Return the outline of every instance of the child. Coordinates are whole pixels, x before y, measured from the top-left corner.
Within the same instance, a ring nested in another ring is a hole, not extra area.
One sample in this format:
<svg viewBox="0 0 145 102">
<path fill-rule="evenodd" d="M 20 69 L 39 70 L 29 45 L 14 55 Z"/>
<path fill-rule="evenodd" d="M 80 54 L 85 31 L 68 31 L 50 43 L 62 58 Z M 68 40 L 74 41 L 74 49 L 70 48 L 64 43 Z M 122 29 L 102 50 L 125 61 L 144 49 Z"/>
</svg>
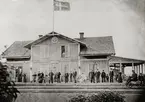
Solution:
<svg viewBox="0 0 145 102">
<path fill-rule="evenodd" d="M 106 77 L 106 81 L 109 82 L 109 75 L 107 73 Z"/>
</svg>

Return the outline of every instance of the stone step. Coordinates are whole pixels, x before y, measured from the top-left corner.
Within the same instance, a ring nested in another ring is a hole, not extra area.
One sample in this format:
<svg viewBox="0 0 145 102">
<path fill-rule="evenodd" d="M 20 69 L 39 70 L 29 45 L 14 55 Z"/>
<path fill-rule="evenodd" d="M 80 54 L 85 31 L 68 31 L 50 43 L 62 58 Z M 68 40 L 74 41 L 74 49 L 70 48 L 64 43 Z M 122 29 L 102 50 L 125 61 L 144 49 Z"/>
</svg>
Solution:
<svg viewBox="0 0 145 102">
<path fill-rule="evenodd" d="M 125 86 L 125 83 L 55 83 L 51 84 L 47 83 L 22 83 L 18 82 L 20 83 L 16 82 L 16 86 L 70 86 L 75 85 L 80 86 L 78 85 L 83 86 Z"/>
<path fill-rule="evenodd" d="M 16 86 L 16 88 L 21 89 L 128 89 L 128 87 L 124 86 L 114 86 L 116 85 L 108 86 L 86 86 L 78 85 L 64 86 L 60 85 L 62 86 L 59 85 L 55 85 L 57 86 Z M 134 87 L 136 86 L 132 87 L 135 89 L 139 89 L 144 87 Z"/>
<path fill-rule="evenodd" d="M 17 89 L 22 93 L 29 93 L 27 92 L 32 93 L 96 93 L 104 91 L 118 92 L 118 93 L 122 94 L 126 93 L 124 94 L 140 94 L 142 91 L 142 89 Z"/>
</svg>

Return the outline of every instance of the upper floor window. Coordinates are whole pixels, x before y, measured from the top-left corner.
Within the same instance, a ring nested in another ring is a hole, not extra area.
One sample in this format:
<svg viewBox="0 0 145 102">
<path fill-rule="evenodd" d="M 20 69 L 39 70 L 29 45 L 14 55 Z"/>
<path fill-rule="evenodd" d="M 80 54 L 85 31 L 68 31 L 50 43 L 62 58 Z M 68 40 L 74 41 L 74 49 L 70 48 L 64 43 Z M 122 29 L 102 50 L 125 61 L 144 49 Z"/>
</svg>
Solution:
<svg viewBox="0 0 145 102">
<path fill-rule="evenodd" d="M 40 48 L 40 54 L 41 58 L 48 58 L 49 56 L 49 46 L 45 45 L 41 45 Z"/>
<path fill-rule="evenodd" d="M 63 58 L 68 57 L 69 51 L 68 47 L 69 48 L 67 45 L 63 45 L 62 47 L 61 45 L 61 57 Z"/>
</svg>

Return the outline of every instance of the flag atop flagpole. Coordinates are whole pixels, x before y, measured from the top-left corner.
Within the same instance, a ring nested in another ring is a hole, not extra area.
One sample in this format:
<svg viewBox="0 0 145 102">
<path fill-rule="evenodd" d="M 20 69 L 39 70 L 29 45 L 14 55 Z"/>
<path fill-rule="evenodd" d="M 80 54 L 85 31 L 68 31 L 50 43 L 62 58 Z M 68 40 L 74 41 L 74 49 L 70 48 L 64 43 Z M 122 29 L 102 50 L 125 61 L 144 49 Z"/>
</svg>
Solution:
<svg viewBox="0 0 145 102">
<path fill-rule="evenodd" d="M 64 0 L 53 0 L 53 22 L 52 20 L 53 25 L 52 29 L 54 32 L 55 24 L 55 15 L 54 11 L 70 11 L 70 3 L 68 1 Z"/>
<path fill-rule="evenodd" d="M 70 3 L 66 1 L 62 0 L 54 0 L 54 11 L 70 11 Z"/>
</svg>

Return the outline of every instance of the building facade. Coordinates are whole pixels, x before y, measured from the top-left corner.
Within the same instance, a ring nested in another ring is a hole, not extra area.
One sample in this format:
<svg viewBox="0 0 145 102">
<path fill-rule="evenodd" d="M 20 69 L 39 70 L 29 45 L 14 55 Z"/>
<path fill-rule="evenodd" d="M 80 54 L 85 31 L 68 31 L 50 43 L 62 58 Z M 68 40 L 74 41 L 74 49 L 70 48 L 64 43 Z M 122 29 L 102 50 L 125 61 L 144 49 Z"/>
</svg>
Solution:
<svg viewBox="0 0 145 102">
<path fill-rule="evenodd" d="M 52 32 L 48 34 L 43 36 L 40 36 L 37 40 L 33 41 L 23 41 L 15 42 L 2 54 L 3 58 L 7 58 L 7 64 L 11 66 L 13 66 L 17 69 L 22 69 L 23 73 L 27 73 L 28 80 L 29 78 L 29 71 L 31 67 L 33 73 L 43 72 L 44 74 L 48 74 L 51 70 L 55 73 L 60 71 L 62 75 L 67 72 L 69 73 L 74 71 L 75 69 L 78 73 L 79 74 L 83 73 L 87 75 L 88 75 L 89 72 L 93 70 L 94 71 L 98 69 L 101 71 L 103 70 L 107 73 L 109 73 L 109 56 L 111 56 L 115 54 L 114 46 L 112 37 L 111 36 L 103 37 L 84 37 L 84 33 L 80 33 L 80 38 L 71 38 L 55 32 Z"/>
</svg>

